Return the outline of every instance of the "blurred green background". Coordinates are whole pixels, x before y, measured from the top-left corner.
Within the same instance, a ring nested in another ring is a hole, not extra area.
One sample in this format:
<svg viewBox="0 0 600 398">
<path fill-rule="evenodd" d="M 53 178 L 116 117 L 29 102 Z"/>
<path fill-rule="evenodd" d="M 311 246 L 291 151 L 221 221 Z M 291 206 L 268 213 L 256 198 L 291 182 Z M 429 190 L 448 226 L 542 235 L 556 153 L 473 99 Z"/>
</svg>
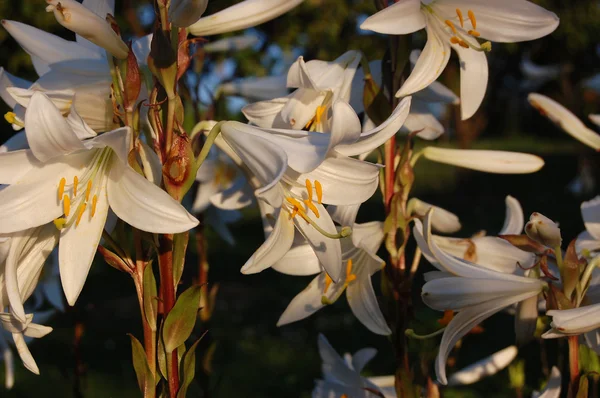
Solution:
<svg viewBox="0 0 600 398">
<path fill-rule="evenodd" d="M 542 171 L 528 176 L 495 176 L 436 165 L 424 160 L 417 165 L 416 197 L 455 212 L 464 224 L 459 236 L 468 236 L 482 229 L 493 235 L 501 228 L 504 216 L 504 197 L 510 193 L 521 201 L 526 215 L 536 210 L 559 222 L 565 242 L 574 238 L 583 228 L 579 213 L 579 204 L 597 194 L 598 155 L 567 136 L 531 108 L 526 101 L 527 92 L 534 90 L 552 96 L 585 120 L 586 115 L 600 110 L 597 92 L 584 89 L 582 82 L 600 71 L 597 39 L 600 35 L 600 8 L 597 1 L 539 0 L 539 4 L 559 14 L 561 26 L 549 37 L 528 44 L 495 45 L 490 55 L 490 83 L 483 107 L 470 121 L 460 122 L 458 107 L 451 107 L 442 117 L 448 133 L 441 138 L 442 144 L 468 148 L 503 149 L 532 152 L 544 157 L 546 165 Z M 271 270 L 245 277 L 238 270 L 262 241 L 262 230 L 257 209 L 248 209 L 243 220 L 232 227 L 238 244 L 232 249 L 208 228 L 210 282 L 219 284 L 216 309 L 210 324 L 203 324 L 196 334 L 208 328 L 209 336 L 202 341 L 205 363 L 198 362 L 199 375 L 189 397 L 309 397 L 315 379 L 320 377 L 320 363 L 316 343 L 318 333 L 323 333 L 339 352 L 353 352 L 368 345 L 380 351 L 366 370 L 373 375 L 389 374 L 395 369 L 388 339 L 371 334 L 353 316 L 344 299 L 306 320 L 280 328 L 274 325 L 290 300 L 308 284 L 312 277 L 289 277 Z M 139 395 L 130 359 L 130 341 L 127 333 L 142 336 L 134 285 L 128 277 L 97 260 L 77 305 L 51 319 L 52 334 L 30 345 L 41 371 L 40 377 L 27 372 L 16 358 L 16 384 L 10 392 L 0 387 L 1 397 L 27 397 L 44 394 L 54 397 L 131 397 Z M 356 24 L 375 11 L 373 1 L 329 0 L 307 0 L 294 11 L 251 31 L 261 38 L 261 48 L 217 55 L 211 61 L 215 66 L 226 61 L 233 65 L 229 78 L 280 73 L 285 62 L 301 54 L 310 59 L 332 60 L 349 49 L 362 50 L 369 60 L 380 59 L 386 50 L 386 37 L 360 33 Z M 484 323 L 485 334 L 466 337 L 458 356 L 456 369 L 513 343 L 512 318 L 500 313 Z M 20 21 L 72 40 L 73 34 L 62 28 L 45 9 L 43 0 L 0 1 L 0 18 Z M 117 0 L 117 18 L 126 36 L 149 33 L 153 16 L 151 4 L 145 1 Z M 32 80 L 36 77 L 27 54 L 0 28 L 0 65 L 11 73 Z M 513 396 L 506 370 L 496 376 L 467 388 L 448 391 L 446 396 Z M 538 387 L 543 377 L 539 368 L 540 348 L 533 342 L 519 352 L 526 364 L 528 387 Z M 557 66 L 558 76 L 542 83 L 534 81 L 520 67 L 524 57 L 541 66 Z M 361 209 L 360 220 L 384 219 L 378 195 Z M 458 90 L 458 61 L 453 58 L 441 80 L 454 90 Z M 192 236 L 184 285 L 189 285 L 195 275 L 197 256 Z M 416 288 L 415 303 L 423 319 L 434 319 L 442 315 L 421 307 Z M 237 1 L 211 0 L 206 14 L 217 11 Z M 235 107 L 222 107 L 222 118 L 241 118 Z M 413 348 L 435 354 L 435 342 L 415 344 Z M 8 123 L 0 124 L 3 141 L 13 133 Z M 424 37 L 415 35 L 413 48 L 422 48 Z M 79 345 L 74 345 L 75 324 L 82 335 Z M 579 189 L 572 183 L 582 172 L 584 177 Z M 2 104 L 0 110 L 4 113 L 9 110 Z"/>
</svg>

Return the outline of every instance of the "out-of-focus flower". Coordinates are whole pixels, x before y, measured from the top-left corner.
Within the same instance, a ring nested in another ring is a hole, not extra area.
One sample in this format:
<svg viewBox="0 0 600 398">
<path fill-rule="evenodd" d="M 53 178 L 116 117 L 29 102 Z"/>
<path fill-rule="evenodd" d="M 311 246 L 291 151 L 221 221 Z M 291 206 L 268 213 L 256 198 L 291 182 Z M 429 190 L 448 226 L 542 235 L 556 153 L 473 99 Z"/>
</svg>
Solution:
<svg viewBox="0 0 600 398">
<path fill-rule="evenodd" d="M 561 372 L 556 366 L 552 366 L 551 372 L 547 385 L 541 393 L 535 392 L 532 394 L 532 398 L 559 398 L 561 391 Z"/>
<path fill-rule="evenodd" d="M 244 35 L 229 37 L 218 40 L 208 43 L 203 46 L 203 50 L 208 53 L 216 52 L 237 51 L 241 51 L 252 47 L 256 45 L 260 42 L 260 38 L 256 35 L 249 35 Z"/>
<path fill-rule="evenodd" d="M 361 28 L 381 33 L 398 35 L 409 34 L 425 28 L 427 35 L 427 42 L 410 76 L 396 94 L 398 97 L 410 95 L 427 87 L 441 75 L 450 58 L 451 49 L 456 50 L 461 62 L 461 104 L 463 120 L 471 117 L 478 109 L 485 95 L 488 79 L 488 67 L 485 52 L 491 51 L 491 42 L 480 43 L 477 39 L 482 38 L 497 42 L 518 42 L 532 40 L 548 35 L 555 30 L 559 23 L 558 16 L 528 1 L 522 0 L 499 1 L 479 0 L 460 1 L 446 0 L 423 1 L 415 0 L 403 0 L 382 10 L 368 18 L 362 23 Z"/>
<path fill-rule="evenodd" d="M 539 65 L 534 63 L 531 59 L 528 53 L 523 56 L 520 65 L 520 69 L 526 79 L 521 83 L 521 87 L 523 90 L 530 91 L 535 90 L 547 82 L 556 79 L 559 75 L 561 70 L 560 65 Z"/>
<path fill-rule="evenodd" d="M 586 250 L 591 253 L 600 249 L 600 196 L 598 196 L 593 199 L 582 203 L 581 206 L 581 214 L 586 230 L 581 233 L 577 238 L 576 245 L 576 250 L 579 254 L 583 254 L 583 251 Z"/>
<path fill-rule="evenodd" d="M 248 99 L 261 101 L 283 96 L 288 95 L 288 90 L 286 86 L 287 76 L 268 76 L 266 77 L 254 77 L 237 79 L 223 84 L 219 87 L 219 91 L 223 94 L 230 95 L 238 95 Z"/>
<path fill-rule="evenodd" d="M 518 354 L 518 350 L 516 346 L 510 346 L 497 352 L 486 358 L 472 364 L 454 373 L 448 380 L 448 385 L 451 386 L 472 384 L 486 377 L 492 376 L 506 367 L 511 363 Z"/>
<path fill-rule="evenodd" d="M 189 26 L 198 21 L 205 11 L 208 5 L 208 0 L 171 0 L 169 7 L 169 17 L 171 21 L 175 26 L 183 28 L 189 27 Z"/>
<path fill-rule="evenodd" d="M 270 20 L 278 17 L 299 5 L 304 0 L 244 0 L 239 3 L 234 5 L 214 14 L 201 18 L 194 23 L 190 25 L 188 29 L 190 33 L 196 36 L 207 36 L 240 30 L 259 25 Z"/>
</svg>

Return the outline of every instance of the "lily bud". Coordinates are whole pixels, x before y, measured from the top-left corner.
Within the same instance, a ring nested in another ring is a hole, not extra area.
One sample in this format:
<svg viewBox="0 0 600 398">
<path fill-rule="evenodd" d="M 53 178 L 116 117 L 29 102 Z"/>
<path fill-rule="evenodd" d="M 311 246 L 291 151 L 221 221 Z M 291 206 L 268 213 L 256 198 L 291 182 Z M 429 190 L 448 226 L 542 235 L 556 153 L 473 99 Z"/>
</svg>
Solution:
<svg viewBox="0 0 600 398">
<path fill-rule="evenodd" d="M 208 4 L 208 0 L 171 0 L 169 8 L 169 15 L 172 23 L 176 26 L 182 28 L 186 28 L 199 20 L 200 18 L 206 10 Z"/>
<path fill-rule="evenodd" d="M 73 0 L 46 0 L 48 4 L 46 11 L 53 12 L 58 22 L 63 26 L 108 51 L 110 54 L 119 59 L 126 59 L 129 51 L 128 47 L 116 33 L 105 19 L 88 9 L 78 2 Z"/>
<path fill-rule="evenodd" d="M 173 143 L 167 160 L 163 166 L 163 182 L 168 193 L 176 200 L 181 201 L 194 182 L 197 170 L 194 156 L 191 145 L 191 141 L 187 135 L 183 135 L 175 134 Z"/>
<path fill-rule="evenodd" d="M 555 248 L 560 248 L 562 240 L 560 230 L 554 222 L 540 213 L 534 212 L 531 216 L 529 222 L 526 224 L 525 229 L 526 234 L 532 239 L 548 247 Z"/>
</svg>

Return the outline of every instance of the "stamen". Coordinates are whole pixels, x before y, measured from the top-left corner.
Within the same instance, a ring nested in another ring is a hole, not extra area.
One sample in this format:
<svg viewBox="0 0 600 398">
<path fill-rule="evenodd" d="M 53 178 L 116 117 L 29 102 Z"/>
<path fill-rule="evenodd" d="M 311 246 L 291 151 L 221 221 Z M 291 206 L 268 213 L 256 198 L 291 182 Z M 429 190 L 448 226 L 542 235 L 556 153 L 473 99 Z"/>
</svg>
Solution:
<svg viewBox="0 0 600 398">
<path fill-rule="evenodd" d="M 477 28 L 477 23 L 475 15 L 472 10 L 468 10 L 468 16 L 474 29 L 476 30 Z"/>
<path fill-rule="evenodd" d="M 468 34 L 475 37 L 480 37 L 481 35 L 480 33 L 474 30 L 470 30 L 469 29 Z"/>
<path fill-rule="evenodd" d="M 63 176 L 60 181 L 59 183 L 58 192 L 58 200 L 60 201 L 62 198 L 64 194 L 64 189 L 66 184 L 66 180 Z"/>
<path fill-rule="evenodd" d="M 288 196 L 286 199 L 291 205 L 298 209 L 302 208 L 301 207 L 301 203 L 297 200 L 293 198 Z"/>
<path fill-rule="evenodd" d="M 317 196 L 318 204 L 322 204 L 322 199 L 323 191 L 321 183 L 317 180 L 315 180 L 314 183 L 316 191 Z"/>
<path fill-rule="evenodd" d="M 464 40 L 460 40 L 458 44 L 462 47 L 466 49 L 470 48 L 469 47 L 469 46 Z"/>
<path fill-rule="evenodd" d="M 78 183 L 78 177 L 76 176 L 74 177 L 73 188 L 73 196 L 75 196 L 77 195 Z"/>
<path fill-rule="evenodd" d="M 450 42 L 453 44 L 459 44 L 460 40 L 461 39 L 459 39 L 455 36 L 454 36 L 450 38 Z"/>
<path fill-rule="evenodd" d="M 356 275 L 352 274 L 352 265 L 353 267 L 352 259 L 350 259 L 347 261 L 346 272 L 346 283 L 348 283 L 353 281 L 356 279 Z"/>
<path fill-rule="evenodd" d="M 308 180 L 307 178 L 305 182 L 308 195 L 308 200 L 312 202 L 313 198 L 312 199 L 313 195 L 312 185 L 309 179 Z"/>
<path fill-rule="evenodd" d="M 312 201 L 306 200 L 304 202 L 310 210 L 314 213 L 317 218 L 320 218 L 320 215 L 318 209 L 314 204 Z"/>
<path fill-rule="evenodd" d="M 457 8 L 456 11 L 456 13 L 458 17 L 460 22 L 461 28 L 464 28 L 463 15 L 460 9 Z"/>
<path fill-rule="evenodd" d="M 90 179 L 87 184 L 85 198 L 86 202 L 89 202 L 89 199 L 92 186 L 92 182 Z"/>
<path fill-rule="evenodd" d="M 78 226 L 85 211 L 87 206 L 87 203 L 84 202 L 80 204 L 78 208 L 78 215 L 77 217 L 76 224 L 74 225 Z"/>
<path fill-rule="evenodd" d="M 302 204 L 297 200 L 293 198 L 289 197 L 286 197 L 286 199 L 293 207 L 294 205 L 294 209 L 292 213 L 292 218 L 297 215 L 300 215 L 307 223 L 312 224 L 311 221 L 306 214 L 303 208 L 302 209 Z"/>
<path fill-rule="evenodd" d="M 454 35 L 458 35 L 458 32 L 456 28 L 453 23 L 449 20 L 445 20 L 445 24 L 449 27 L 450 27 L 454 34 Z"/>
<path fill-rule="evenodd" d="M 97 203 L 97 195 L 94 195 L 92 199 L 91 217 L 94 217 L 96 209 Z"/>
<path fill-rule="evenodd" d="M 333 282 L 331 278 L 327 273 L 325 276 L 325 286 L 323 292 L 325 294 L 330 286 Z"/>
<path fill-rule="evenodd" d="M 55 226 L 59 231 L 63 229 L 65 226 L 67 220 L 64 218 L 58 218 L 54 220 L 53 221 L 53 222 Z"/>
<path fill-rule="evenodd" d="M 316 122 L 317 124 L 321 123 L 322 118 L 325 110 L 327 108 L 324 106 L 318 106 L 316 112 Z"/>
<path fill-rule="evenodd" d="M 16 114 L 13 112 L 8 112 L 6 113 L 5 113 L 4 117 L 7 122 L 11 124 L 15 124 L 16 118 Z"/>
<path fill-rule="evenodd" d="M 65 216 L 68 217 L 70 213 L 71 206 L 70 199 L 68 195 L 64 195 L 63 198 L 63 211 Z"/>
</svg>

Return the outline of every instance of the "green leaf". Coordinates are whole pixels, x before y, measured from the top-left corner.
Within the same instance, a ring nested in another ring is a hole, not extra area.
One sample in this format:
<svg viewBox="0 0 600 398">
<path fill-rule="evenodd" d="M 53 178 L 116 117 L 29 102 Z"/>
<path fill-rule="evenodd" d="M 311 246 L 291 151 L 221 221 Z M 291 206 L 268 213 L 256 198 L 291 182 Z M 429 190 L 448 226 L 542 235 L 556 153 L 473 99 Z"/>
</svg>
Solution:
<svg viewBox="0 0 600 398">
<path fill-rule="evenodd" d="M 185 342 L 190 335 L 195 324 L 200 303 L 201 286 L 192 286 L 181 294 L 174 306 L 167 316 L 164 325 L 162 335 L 166 353 L 169 354 L 174 350 Z"/>
<path fill-rule="evenodd" d="M 142 345 L 133 335 L 129 334 L 132 345 L 132 354 L 134 370 L 135 370 L 139 387 L 145 398 L 154 397 L 155 395 L 155 386 L 154 377 L 150 369 L 144 349 Z"/>
<path fill-rule="evenodd" d="M 579 383 L 579 387 L 577 393 L 576 398 L 585 398 L 589 397 L 589 383 L 588 379 L 586 375 L 583 375 L 580 379 Z"/>
<path fill-rule="evenodd" d="M 151 330 L 155 332 L 157 329 L 157 320 L 158 304 L 157 297 L 158 295 L 155 277 L 153 271 L 152 262 L 149 262 L 145 268 L 143 277 L 144 309 L 144 313 Z"/>
<path fill-rule="evenodd" d="M 183 233 L 175 234 L 173 238 L 173 277 L 175 292 L 177 292 L 177 288 L 183 272 L 185 260 L 185 256 L 187 248 L 189 237 L 189 232 L 185 232 Z"/>
<path fill-rule="evenodd" d="M 167 380 L 168 378 L 167 366 L 166 355 L 164 344 L 162 338 L 159 338 L 158 341 L 157 355 L 159 371 L 163 379 Z"/>
<path fill-rule="evenodd" d="M 187 393 L 187 389 L 192 382 L 194 378 L 195 374 L 195 351 L 199 342 L 202 340 L 203 336 L 195 342 L 183 356 L 182 364 L 180 367 L 180 388 L 177 395 L 177 398 L 185 398 Z"/>
</svg>

